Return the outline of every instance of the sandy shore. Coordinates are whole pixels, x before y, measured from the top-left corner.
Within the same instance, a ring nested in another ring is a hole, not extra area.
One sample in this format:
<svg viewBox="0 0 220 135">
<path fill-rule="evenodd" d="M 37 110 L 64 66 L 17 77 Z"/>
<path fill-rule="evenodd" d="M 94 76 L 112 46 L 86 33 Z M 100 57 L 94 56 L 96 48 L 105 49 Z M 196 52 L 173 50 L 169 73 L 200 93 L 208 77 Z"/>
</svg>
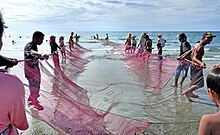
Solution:
<svg viewBox="0 0 220 135">
<path fill-rule="evenodd" d="M 218 108 L 208 99 L 206 90 L 203 88 L 195 92 L 201 96 L 193 102 L 188 102 L 185 97 L 181 96 L 181 92 L 187 88 L 189 84 L 189 77 L 185 82 L 183 88 L 173 88 L 169 86 L 173 83 L 173 76 L 162 89 L 156 91 L 155 89 L 151 88 L 143 81 L 142 77 L 138 75 L 129 68 L 127 66 L 123 57 L 117 53 L 114 53 L 109 50 L 101 49 L 95 49 L 92 51 L 86 53 L 83 57 L 87 58 L 91 61 L 86 66 L 86 70 L 78 75 L 77 77 L 71 78 L 74 82 L 88 91 L 88 96 L 92 107 L 103 110 L 106 110 L 112 102 L 116 102 L 119 104 L 111 110 L 111 113 L 137 120 L 151 122 L 152 124 L 146 129 L 146 133 L 151 134 L 158 134 L 162 135 L 173 134 L 192 135 L 197 134 L 200 117 L 205 113 L 214 113 Z M 28 119 L 30 127 L 27 131 L 21 131 L 21 133 L 25 134 L 59 134 L 58 132 L 43 122 L 35 119 L 28 115 Z M 116 43 L 107 42 L 102 42 L 102 45 L 109 46 L 116 46 Z"/>
</svg>

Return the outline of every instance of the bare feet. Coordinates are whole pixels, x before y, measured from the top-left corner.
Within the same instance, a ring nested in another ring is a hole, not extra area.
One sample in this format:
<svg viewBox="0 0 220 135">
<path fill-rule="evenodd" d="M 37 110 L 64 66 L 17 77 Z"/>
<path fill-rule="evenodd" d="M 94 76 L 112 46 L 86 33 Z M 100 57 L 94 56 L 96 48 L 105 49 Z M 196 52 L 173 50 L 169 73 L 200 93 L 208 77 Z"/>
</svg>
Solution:
<svg viewBox="0 0 220 135">
<path fill-rule="evenodd" d="M 192 93 L 189 94 L 189 95 L 194 98 L 198 98 L 199 96 Z"/>
<path fill-rule="evenodd" d="M 177 88 L 178 86 L 174 84 L 169 86 Z"/>
<path fill-rule="evenodd" d="M 184 93 L 183 91 L 182 95 L 184 95 L 187 99 L 189 102 L 193 102 L 193 100 L 191 99 L 189 94 L 188 93 Z"/>
</svg>

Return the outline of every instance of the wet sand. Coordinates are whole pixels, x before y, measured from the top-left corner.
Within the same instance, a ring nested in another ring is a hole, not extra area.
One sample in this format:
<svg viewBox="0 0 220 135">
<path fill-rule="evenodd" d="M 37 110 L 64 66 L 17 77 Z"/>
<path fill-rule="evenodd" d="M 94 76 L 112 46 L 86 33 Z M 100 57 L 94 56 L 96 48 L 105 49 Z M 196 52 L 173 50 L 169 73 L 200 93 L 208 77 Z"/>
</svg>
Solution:
<svg viewBox="0 0 220 135">
<path fill-rule="evenodd" d="M 189 85 L 189 77 L 186 79 L 182 88 L 176 88 L 170 87 L 174 81 L 174 75 L 162 89 L 158 90 L 148 87 L 148 84 L 142 80 L 141 76 L 139 76 L 133 71 L 127 67 L 125 61 L 121 56 L 117 54 L 113 54 L 108 51 L 101 51 L 96 53 L 92 52 L 87 56 L 94 58 L 87 66 L 87 70 L 80 75 L 75 82 L 84 88 L 89 91 L 90 104 L 96 108 L 102 109 L 107 107 L 106 106 L 113 101 L 118 102 L 118 106 L 112 109 L 112 113 L 131 118 L 143 121 L 147 121 L 152 123 L 146 130 L 146 134 L 158 134 L 163 135 L 172 134 L 176 134 L 193 135 L 198 134 L 198 130 L 199 122 L 201 116 L 206 113 L 212 113 L 217 111 L 218 109 L 210 100 L 207 95 L 207 92 L 205 88 L 202 88 L 194 92 L 200 96 L 198 99 L 193 99 L 194 102 L 189 102 L 181 93 L 187 89 Z M 209 69 L 205 69 L 203 74 L 206 74 Z M 112 45 L 109 42 L 108 45 Z"/>
<path fill-rule="evenodd" d="M 125 60 L 119 54 L 106 50 L 94 50 L 91 52 L 86 53 L 84 57 L 89 59 L 91 61 L 86 66 L 86 70 L 76 77 L 72 78 L 74 82 L 88 91 L 88 96 L 90 100 L 90 105 L 95 108 L 106 110 L 112 102 L 116 102 L 119 104 L 111 110 L 111 113 L 137 120 L 151 122 L 152 124 L 147 128 L 145 133 L 150 134 L 156 134 L 165 135 L 170 134 L 193 135 L 198 134 L 198 127 L 200 118 L 203 114 L 216 112 L 217 108 L 208 98 L 205 88 L 195 91 L 200 96 L 197 100 L 193 98 L 194 102 L 190 102 L 183 96 L 180 94 L 189 86 L 189 77 L 185 82 L 183 88 L 174 88 L 169 86 L 173 83 L 173 76 L 166 85 L 162 89 L 158 90 L 148 87 L 148 84 L 142 80 L 143 79 L 126 66 Z M 22 131 L 23 134 L 60 134 L 43 122 L 35 119 L 29 115 L 28 117 L 30 127 L 27 131 Z M 114 45 L 109 42 L 102 45 Z"/>
</svg>

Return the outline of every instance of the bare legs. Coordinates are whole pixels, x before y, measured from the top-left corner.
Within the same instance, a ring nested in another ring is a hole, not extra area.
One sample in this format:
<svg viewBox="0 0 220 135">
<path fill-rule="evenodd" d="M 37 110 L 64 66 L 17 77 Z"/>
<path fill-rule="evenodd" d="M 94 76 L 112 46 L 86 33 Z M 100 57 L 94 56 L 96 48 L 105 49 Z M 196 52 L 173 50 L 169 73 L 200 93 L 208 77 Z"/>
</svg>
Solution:
<svg viewBox="0 0 220 135">
<path fill-rule="evenodd" d="M 187 90 L 182 93 L 182 95 L 184 95 L 191 103 L 192 101 L 191 97 L 196 98 L 197 98 L 200 96 L 193 94 L 193 90 L 194 91 L 200 87 L 197 85 L 191 85 Z"/>
</svg>

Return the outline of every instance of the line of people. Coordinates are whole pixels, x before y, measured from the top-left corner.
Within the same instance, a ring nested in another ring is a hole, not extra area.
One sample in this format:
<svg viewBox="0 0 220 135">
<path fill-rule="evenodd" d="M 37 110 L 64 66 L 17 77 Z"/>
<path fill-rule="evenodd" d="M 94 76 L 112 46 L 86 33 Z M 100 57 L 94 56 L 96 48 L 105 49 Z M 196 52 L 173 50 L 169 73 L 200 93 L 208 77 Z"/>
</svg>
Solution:
<svg viewBox="0 0 220 135">
<path fill-rule="evenodd" d="M 5 68 L 1 70 L 0 75 L 1 84 L 0 93 L 0 107 L 0 135 L 13 135 L 18 134 L 17 128 L 21 130 L 25 130 L 28 128 L 28 124 L 25 109 L 25 92 L 24 85 L 21 80 L 17 77 L 13 75 L 6 73 L 7 69 L 12 67 L 18 64 L 18 60 L 14 58 L 8 58 L 0 55 L 0 66 L 5 66 Z M 191 47 L 187 40 L 187 36 L 183 33 L 179 34 L 178 37 L 181 44 L 180 55 L 180 59 L 185 59 L 190 60 L 201 68 L 198 68 L 191 66 L 191 77 L 192 85 L 185 91 L 182 94 L 186 96 L 189 101 L 192 101 L 190 97 L 199 97 L 192 92 L 199 88 L 204 86 L 203 69 L 206 64 L 202 60 L 203 56 L 205 52 L 204 47 L 208 44 L 210 44 L 215 36 L 210 32 L 205 32 L 203 36 L 201 41 L 195 45 L 193 49 L 190 49 Z M 42 110 L 43 106 L 39 104 L 38 100 L 40 87 L 40 80 L 39 59 L 41 60 L 48 59 L 48 54 L 43 54 L 38 52 L 38 48 L 37 46 L 42 44 L 44 39 L 44 34 L 39 31 L 34 32 L 32 37 L 32 41 L 28 43 L 25 47 L 24 52 L 26 69 L 25 70 L 25 76 L 29 82 L 30 95 L 28 99 L 31 102 L 29 103 L 34 105 L 36 109 Z M 220 88 L 219 84 L 220 78 L 220 67 L 218 64 L 208 75 L 206 80 L 207 84 L 208 91 L 208 95 L 215 104 L 219 106 L 220 104 Z M 220 110 L 215 114 L 207 114 L 202 117 L 200 122 L 199 131 L 199 135 L 214 134 L 219 134 Z M 147 34 L 143 33 L 139 41 L 138 45 L 142 46 L 142 42 L 144 46 L 140 51 L 140 55 L 145 49 L 151 53 L 152 49 L 152 42 Z M 175 82 L 173 86 L 176 87 L 178 86 L 178 79 L 182 70 L 187 70 L 188 70 L 189 65 L 185 65 L 181 63 L 176 72 Z M 4 28 L 6 28 L 1 13 L 0 16 L 0 51 L 3 44 L 2 39 Z M 157 44 L 158 48 L 158 54 L 162 55 L 162 47 L 164 46 L 162 42 Z M 51 45 L 54 43 L 55 37 L 51 37 Z M 62 36 L 61 41 L 63 42 L 64 38 Z M 55 51 L 57 50 L 52 48 L 51 50 Z M 132 36 L 129 34 L 129 39 Z M 179 84 L 182 85 L 183 81 Z M 30 71 L 31 68 L 34 71 Z M 65 45 L 62 43 L 63 47 Z M 130 43 L 125 43 L 128 45 Z M 130 45 L 132 45 L 131 41 Z M 185 71 L 185 75 L 187 72 Z"/>
<path fill-rule="evenodd" d="M 181 74 L 182 74 L 182 77 L 180 83 L 179 82 L 180 87 L 182 86 L 184 81 L 187 76 L 189 68 L 190 67 L 191 82 L 190 86 L 187 90 L 182 93 L 189 101 L 192 101 L 191 97 L 192 98 L 196 98 L 200 97 L 192 92 L 196 90 L 199 88 L 204 87 L 203 69 L 206 65 L 202 60 L 202 58 L 205 52 L 204 47 L 212 42 L 213 38 L 217 36 L 214 35 L 210 32 L 205 32 L 202 37 L 202 40 L 196 43 L 192 49 L 191 44 L 187 41 L 187 37 L 185 33 L 180 33 L 177 37 L 181 44 L 180 45 L 180 52 L 179 57 L 176 59 L 181 61 L 175 72 L 174 84 L 170 86 L 174 87 L 178 87 L 178 81 Z M 135 48 L 138 48 L 138 51 L 136 55 L 137 57 L 141 57 L 144 56 L 143 58 L 147 57 L 147 62 L 152 52 L 152 41 L 147 34 L 148 33 L 142 33 L 137 44 L 136 45 L 136 41 L 135 37 L 137 36 L 132 36 L 131 32 L 130 34 L 129 32 L 128 36 L 125 41 L 124 45 L 126 46 L 125 49 L 125 53 L 133 53 L 135 52 Z M 157 44 L 158 53 L 157 53 L 159 69 L 162 73 L 162 62 L 163 58 L 162 53 L 162 48 L 165 47 L 166 40 L 162 38 L 162 34 L 157 34 L 158 37 Z M 184 62 L 184 61 L 188 61 L 189 62 Z"/>
<path fill-rule="evenodd" d="M 206 66 L 202 59 L 205 53 L 205 51 L 204 47 L 212 42 L 213 38 L 217 36 L 213 35 L 210 31 L 203 33 L 201 41 L 197 42 L 192 49 L 191 44 L 187 41 L 187 37 L 185 33 L 181 33 L 177 36 L 181 44 L 180 45 L 180 56 L 176 59 L 181 61 L 175 72 L 174 84 L 170 86 L 174 87 L 178 87 L 178 80 L 182 72 L 182 78 L 179 84 L 181 88 L 181 85 L 182 87 L 184 81 L 187 76 L 189 68 L 191 72 L 190 73 L 191 77 L 190 78 L 191 82 L 189 88 L 182 93 L 188 100 L 188 101 L 192 102 L 193 100 L 190 98 L 198 98 L 199 96 L 193 93 L 196 90 L 200 88 L 204 87 L 204 79 L 203 70 Z M 213 66 L 211 70 L 208 74 L 206 80 L 207 88 L 208 92 L 208 96 L 219 108 L 220 104 L 220 64 L 217 64 Z M 219 116 L 220 118 L 220 111 L 219 109 L 216 113 L 210 114 L 205 114 L 201 117 L 200 121 L 198 134 L 200 135 L 204 135 L 219 134 L 220 132 L 220 127 L 219 125 L 220 121 Z M 142 54 L 145 51 L 149 51 L 147 52 L 151 53 L 152 48 L 151 47 L 151 41 L 150 41 L 147 46 L 147 40 L 149 40 L 149 37 L 145 35 L 147 33 L 143 33 L 140 38 L 139 41 L 138 45 L 140 45 L 138 52 L 138 54 Z M 134 53 L 132 46 L 132 40 L 133 36 L 129 33 L 125 43 L 126 47 L 125 52 L 128 54 L 129 50 L 133 50 L 129 53 Z M 157 43 L 157 47 L 162 49 L 162 43 L 158 44 Z M 158 54 L 162 56 L 162 52 L 158 51 Z M 166 42 L 161 41 L 164 43 Z M 148 50 L 147 49 L 148 46 Z"/>
<path fill-rule="evenodd" d="M 24 85 L 21 80 L 17 77 L 13 75 L 7 74 L 7 69 L 12 67 L 18 64 L 19 60 L 12 58 L 8 58 L 0 55 L 0 66 L 4 66 L 6 67 L 0 70 L 0 78 L 1 82 L 0 97 L 1 100 L 0 105 L 1 106 L 0 113 L 0 135 L 13 135 L 18 134 L 17 128 L 21 130 L 25 130 L 28 128 L 28 124 L 26 115 L 25 106 L 25 90 Z M 38 45 L 42 45 L 45 35 L 39 31 L 35 31 L 32 36 L 32 40 L 28 43 L 26 45 L 24 49 L 24 70 L 25 76 L 28 81 L 30 94 L 27 100 L 29 105 L 31 105 L 38 110 L 43 110 L 44 108 L 40 103 L 38 99 L 40 95 L 39 92 L 40 92 L 41 76 L 39 65 L 39 60 L 47 60 L 49 57 L 49 55 L 38 52 Z M 58 47 L 61 51 L 62 56 L 66 58 L 64 41 L 64 37 L 62 35 L 59 39 L 59 44 L 58 46 L 55 40 L 56 36 L 51 36 L 50 38 L 51 54 L 57 55 Z M 2 39 L 4 28 L 8 28 L 4 24 L 3 18 L 0 12 L 0 51 L 3 44 Z M 69 38 L 69 42 L 70 51 L 74 47 L 73 45 L 78 42 L 79 36 L 73 37 L 74 32 L 71 32 Z M 77 38 L 76 42 L 73 42 L 73 38 Z"/>
<path fill-rule="evenodd" d="M 125 46 L 125 53 L 129 53 L 134 54 L 137 48 L 138 50 L 136 54 L 137 57 L 143 57 L 144 63 L 145 61 L 148 62 L 149 60 L 149 58 L 152 53 L 152 51 L 154 48 L 152 46 L 152 40 L 146 32 L 144 33 L 142 33 L 140 37 L 138 43 L 134 34 L 133 37 L 131 33 L 129 33 L 127 38 L 126 39 L 124 44 Z M 164 38 L 163 39 L 161 34 L 157 34 L 158 38 L 157 42 L 157 46 L 158 54 L 157 52 L 158 58 L 158 64 L 160 72 L 162 72 L 162 65 L 163 59 L 162 55 L 163 53 L 162 48 L 165 47 L 166 40 Z"/>
<path fill-rule="evenodd" d="M 182 78 L 180 82 L 180 86 L 182 86 L 184 81 L 187 76 L 189 67 L 190 67 L 190 74 L 191 76 L 190 81 L 191 79 L 190 87 L 182 93 L 189 101 L 192 101 L 191 97 L 192 98 L 198 98 L 199 96 L 193 93 L 196 90 L 200 88 L 204 87 L 204 83 L 203 70 L 206 66 L 202 59 L 205 53 L 205 51 L 204 47 L 212 42 L 213 38 L 217 36 L 214 35 L 210 32 L 205 32 L 202 37 L 202 40 L 194 45 L 194 46 L 192 49 L 190 44 L 187 40 L 187 37 L 184 32 L 178 35 L 179 41 L 181 42 L 180 49 L 180 55 L 178 59 L 182 60 L 176 70 L 175 75 L 174 84 L 171 86 L 176 87 L 178 87 L 178 80 L 180 76 L 181 72 L 183 73 Z M 191 63 L 183 62 L 185 61 L 189 61 Z"/>
</svg>

